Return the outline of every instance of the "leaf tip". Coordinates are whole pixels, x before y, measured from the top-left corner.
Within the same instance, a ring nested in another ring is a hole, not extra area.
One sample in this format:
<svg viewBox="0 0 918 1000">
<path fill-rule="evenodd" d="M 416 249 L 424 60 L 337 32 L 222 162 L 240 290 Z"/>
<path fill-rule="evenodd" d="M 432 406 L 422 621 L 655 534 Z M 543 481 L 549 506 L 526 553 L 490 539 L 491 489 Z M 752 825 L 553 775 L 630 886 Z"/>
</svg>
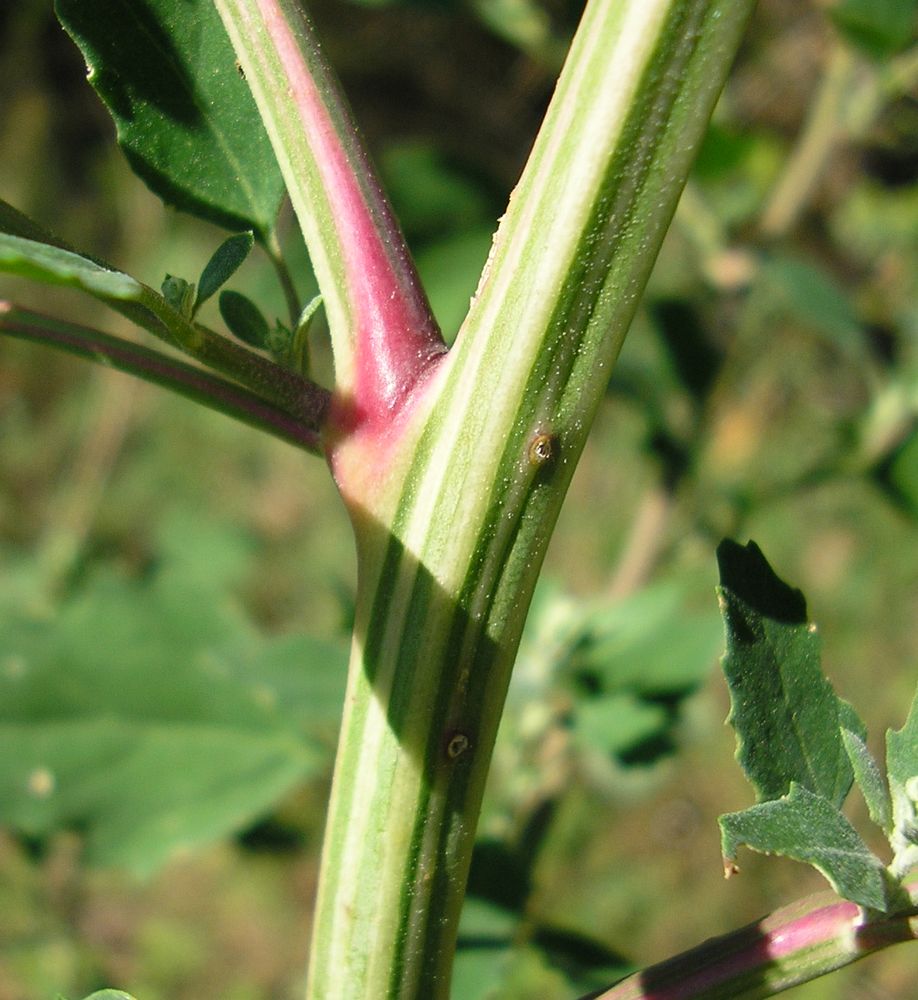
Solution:
<svg viewBox="0 0 918 1000">
<path fill-rule="evenodd" d="M 769 619 L 790 624 L 805 624 L 807 620 L 806 601 L 801 591 L 792 587 L 778 577 L 755 542 L 750 541 L 744 546 L 730 539 L 723 539 L 716 552 L 723 595 L 729 602 L 729 594 L 734 595 L 755 611 Z"/>
</svg>

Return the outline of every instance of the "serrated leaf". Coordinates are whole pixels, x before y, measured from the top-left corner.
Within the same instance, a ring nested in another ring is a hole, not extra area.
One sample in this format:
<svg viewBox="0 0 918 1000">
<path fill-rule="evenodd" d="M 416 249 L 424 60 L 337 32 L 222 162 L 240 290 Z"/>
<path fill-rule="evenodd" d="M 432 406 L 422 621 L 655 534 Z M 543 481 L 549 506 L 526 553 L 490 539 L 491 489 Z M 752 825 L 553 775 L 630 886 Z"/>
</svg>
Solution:
<svg viewBox="0 0 918 1000">
<path fill-rule="evenodd" d="M 856 729 L 849 705 L 839 699 L 821 672 L 819 642 L 815 626 L 808 624 L 804 596 L 777 577 L 754 542 L 744 547 L 726 539 L 717 549 L 721 580 L 720 594 L 728 647 L 722 663 L 731 698 L 730 721 L 737 734 L 737 758 L 762 802 L 782 797 L 794 781 L 838 807 L 843 803 L 853 781 L 853 771 L 839 731 L 842 721 Z"/>
<path fill-rule="evenodd" d="M 272 231 L 284 187 L 276 161 L 250 91 L 236 68 L 234 53 L 219 15 L 210 0 L 144 0 L 56 0 L 55 7 L 60 21 L 82 51 L 89 70 L 89 79 L 114 118 L 120 143 L 134 169 L 158 195 L 171 204 L 231 229 L 253 229 L 263 239 Z"/>
<path fill-rule="evenodd" d="M 918 844 L 918 691 L 916 691 L 905 723 L 901 729 L 887 731 L 887 771 L 891 796 L 894 832 L 891 840 L 897 855 L 904 855 L 906 851 Z"/>
<path fill-rule="evenodd" d="M 220 292 L 219 303 L 220 313 L 229 330 L 240 340 L 259 349 L 265 349 L 270 336 L 270 328 L 267 321 L 255 303 L 243 294 L 233 291 Z"/>
<path fill-rule="evenodd" d="M 787 796 L 719 817 L 723 857 L 731 863 L 741 845 L 762 853 L 780 855 L 812 865 L 823 874 L 842 897 L 874 910 L 887 912 L 892 902 L 884 865 L 869 849 L 842 813 L 824 798 L 793 782 Z"/>
<path fill-rule="evenodd" d="M 883 774 L 862 738 L 856 733 L 842 726 L 841 731 L 843 742 L 854 772 L 855 780 L 863 795 L 871 818 L 877 824 L 888 834 L 892 827 L 892 808 L 890 794 Z"/>
<path fill-rule="evenodd" d="M 254 235 L 251 231 L 234 235 L 225 240 L 215 252 L 203 270 L 198 283 L 198 294 L 194 309 L 196 310 L 221 287 L 232 276 L 245 260 L 251 251 L 254 241 Z"/>
<path fill-rule="evenodd" d="M 7 611 L 0 627 L 0 789 L 6 824 L 38 837 L 67 826 L 84 832 L 89 859 L 98 863 L 122 865 L 149 874 L 177 850 L 196 846 L 250 823 L 292 787 L 328 768 L 343 696 L 347 653 L 341 648 L 300 635 L 268 640 L 257 635 L 227 598 L 220 575 L 185 573 L 165 563 L 151 579 L 136 582 L 111 574 L 99 574 L 87 590 L 64 605 L 53 618 L 37 620 Z M 188 548 L 206 560 L 210 542 Z"/>
</svg>

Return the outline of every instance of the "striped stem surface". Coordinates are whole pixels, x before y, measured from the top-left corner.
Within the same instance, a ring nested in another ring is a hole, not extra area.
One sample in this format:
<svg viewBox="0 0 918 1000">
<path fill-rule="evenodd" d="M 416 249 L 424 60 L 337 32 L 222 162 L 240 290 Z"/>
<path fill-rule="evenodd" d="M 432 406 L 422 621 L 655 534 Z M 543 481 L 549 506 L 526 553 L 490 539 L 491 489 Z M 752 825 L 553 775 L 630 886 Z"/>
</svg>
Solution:
<svg viewBox="0 0 918 1000">
<path fill-rule="evenodd" d="M 308 991 L 311 998 L 447 997 L 456 930 L 486 773 L 516 649 L 541 561 L 584 439 L 752 5 L 734 0 L 591 0 L 540 136 L 495 240 L 492 256 L 456 345 L 430 372 L 387 434 L 345 437 L 331 447 L 331 463 L 356 525 L 359 559 L 359 595 L 347 700 L 325 842 Z"/>
</svg>

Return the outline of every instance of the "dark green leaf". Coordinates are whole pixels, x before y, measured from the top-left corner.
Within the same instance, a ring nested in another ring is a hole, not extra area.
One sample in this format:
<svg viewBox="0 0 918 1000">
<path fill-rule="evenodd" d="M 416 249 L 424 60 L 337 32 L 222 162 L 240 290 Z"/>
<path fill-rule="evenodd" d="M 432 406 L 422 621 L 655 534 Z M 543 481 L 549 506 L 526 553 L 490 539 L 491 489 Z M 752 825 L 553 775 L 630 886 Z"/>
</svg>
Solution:
<svg viewBox="0 0 918 1000">
<path fill-rule="evenodd" d="M 173 558 L 167 545 L 162 566 L 150 580 L 131 581 L 112 574 L 99 575 L 88 589 L 64 605 L 54 617 L 37 620 L 23 613 L 4 615 L 0 644 L 0 792 L 5 822 L 30 835 L 43 836 L 66 826 L 84 831 L 91 861 L 123 865 L 142 873 L 152 872 L 175 851 L 196 846 L 249 823 L 298 783 L 325 771 L 328 766 L 344 690 L 346 651 L 302 635 L 263 640 L 228 600 L 225 588 L 240 564 L 226 532 L 189 531 L 171 527 Z"/>
<path fill-rule="evenodd" d="M 887 57 L 907 46 L 915 37 L 917 5 L 916 0 L 837 0 L 829 13 L 839 29 L 850 42 L 868 54 L 877 58 Z"/>
<path fill-rule="evenodd" d="M 886 467 L 884 478 L 899 499 L 918 518 L 918 427 L 896 448 Z"/>
<path fill-rule="evenodd" d="M 259 349 L 266 349 L 271 332 L 267 321 L 259 309 L 248 297 L 233 291 L 220 292 L 219 309 L 224 321 L 231 332 L 240 340 Z"/>
<path fill-rule="evenodd" d="M 213 255 L 203 270 L 198 283 L 198 292 L 195 311 L 225 283 L 246 259 L 253 246 L 254 235 L 251 231 L 234 235 L 225 240 Z"/>
<path fill-rule="evenodd" d="M 63 243 L 47 231 L 39 224 L 2 199 L 0 199 L 0 232 L 5 234 L 55 246 L 64 247 Z"/>
<path fill-rule="evenodd" d="M 793 782 L 787 796 L 720 817 L 723 856 L 727 862 L 733 862 L 739 847 L 744 845 L 760 853 L 780 855 L 812 865 L 820 871 L 842 897 L 874 910 L 886 911 L 892 902 L 885 869 L 882 863 L 869 849 L 841 812 L 822 797 Z"/>
<path fill-rule="evenodd" d="M 737 757 L 761 801 L 781 798 L 794 781 L 838 807 L 844 801 L 854 777 L 840 733 L 841 722 L 855 726 L 850 707 L 838 698 L 821 672 L 819 642 L 815 627 L 807 623 L 804 596 L 778 578 L 754 542 L 743 547 L 732 541 L 723 541 L 717 550 L 721 581 L 720 594 L 728 648 L 722 664 L 732 700 L 730 720 L 737 733 Z"/>
<path fill-rule="evenodd" d="M 55 0 L 58 18 L 83 52 L 91 82 L 115 120 L 119 140 L 134 170 L 168 203 L 233 229 L 251 228 L 263 239 L 273 228 L 284 185 L 250 91 L 235 66 L 235 56 L 218 13 L 211 0 L 144 0 Z"/>
<path fill-rule="evenodd" d="M 852 766 L 855 779 L 863 795 L 871 817 L 886 833 L 890 832 L 892 825 L 892 808 L 889 790 L 883 775 L 879 767 L 862 738 L 856 733 L 842 726 L 842 738 Z"/>
</svg>

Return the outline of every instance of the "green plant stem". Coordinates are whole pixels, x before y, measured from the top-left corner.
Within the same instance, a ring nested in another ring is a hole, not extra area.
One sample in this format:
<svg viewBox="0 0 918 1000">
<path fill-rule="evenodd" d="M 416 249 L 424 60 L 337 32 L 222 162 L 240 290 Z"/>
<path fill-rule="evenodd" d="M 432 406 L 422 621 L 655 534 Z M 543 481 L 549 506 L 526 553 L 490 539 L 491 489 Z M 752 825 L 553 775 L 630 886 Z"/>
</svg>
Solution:
<svg viewBox="0 0 918 1000">
<path fill-rule="evenodd" d="M 349 684 L 324 848 L 308 992 L 313 999 L 445 998 L 482 791 L 517 644 L 542 558 L 577 458 L 752 5 L 734 0 L 591 0 L 536 146 L 496 237 L 491 261 L 452 353 L 417 384 L 408 404 L 388 421 L 340 434 L 329 443 L 331 465 L 354 522 L 358 543 L 359 587 Z"/>
<path fill-rule="evenodd" d="M 172 390 L 184 396 L 313 453 L 322 452 L 317 430 L 242 386 L 231 383 L 208 372 L 159 353 L 90 328 L 48 317 L 0 300 L 0 333 L 56 347 L 80 357 L 95 361 Z"/>
<path fill-rule="evenodd" d="M 918 877 L 905 883 L 914 906 L 910 911 L 883 918 L 864 920 L 858 907 L 828 892 L 809 897 L 781 909 L 756 923 L 705 943 L 678 956 L 639 972 L 601 994 L 596 1000 L 752 1000 L 767 997 L 819 977 L 894 944 L 918 940 Z"/>
<path fill-rule="evenodd" d="M 831 50 L 823 76 L 808 112 L 802 133 L 763 211 L 760 224 L 762 232 L 768 237 L 777 238 L 789 231 L 806 205 L 834 150 L 845 134 L 845 108 L 857 79 L 860 67 L 854 53 L 844 44 L 838 41 Z"/>
<path fill-rule="evenodd" d="M 273 266 L 283 293 L 288 312 L 291 329 L 295 329 L 299 318 L 301 307 L 298 295 L 275 232 L 272 232 L 266 244 L 266 252 Z"/>
<path fill-rule="evenodd" d="M 420 372 L 445 349 L 403 237 L 352 121 L 349 108 L 301 6 L 293 0 L 215 0 L 267 129 L 305 239 L 322 295 L 333 345 L 337 396 L 346 407 L 356 400 L 356 419 L 365 411 L 391 411 L 399 405 Z"/>
<path fill-rule="evenodd" d="M 163 341 L 246 386 L 316 432 L 321 429 L 329 408 L 329 393 L 307 379 L 193 321 L 171 306 L 162 295 L 132 277 L 90 257 L 75 252 L 59 241 L 30 238 L 41 233 L 40 228 L 4 203 L 0 203 L 0 269 L 49 284 L 76 288 L 104 303 Z"/>
</svg>

